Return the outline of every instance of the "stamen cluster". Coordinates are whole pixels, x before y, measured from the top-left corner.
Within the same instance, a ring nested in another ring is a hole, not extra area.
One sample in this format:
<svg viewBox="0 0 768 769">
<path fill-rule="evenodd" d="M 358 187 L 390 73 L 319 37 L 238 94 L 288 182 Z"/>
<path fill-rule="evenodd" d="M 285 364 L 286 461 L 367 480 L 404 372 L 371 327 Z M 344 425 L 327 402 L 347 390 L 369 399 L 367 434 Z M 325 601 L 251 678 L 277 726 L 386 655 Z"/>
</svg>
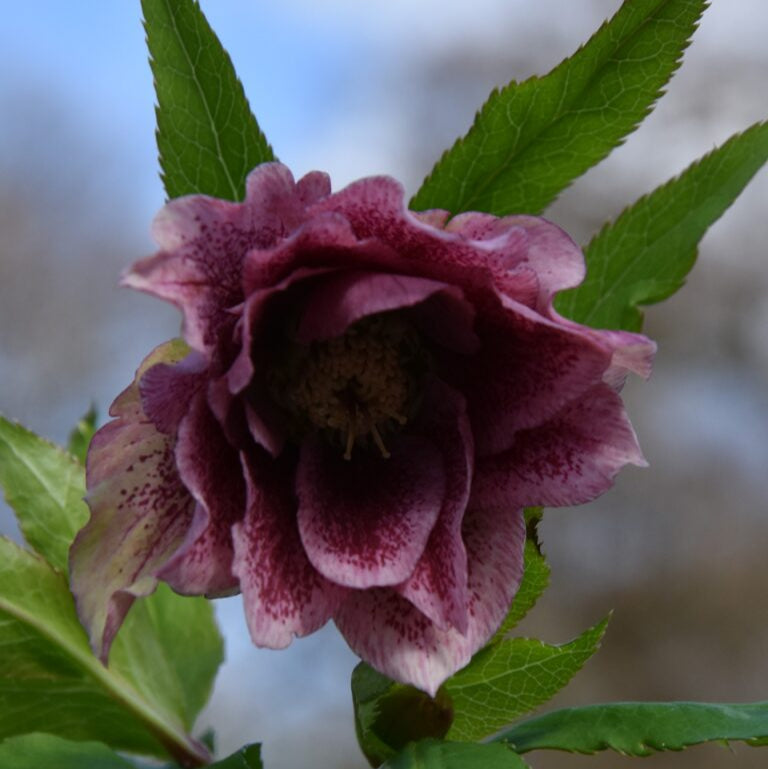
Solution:
<svg viewBox="0 0 768 769">
<path fill-rule="evenodd" d="M 417 333 L 404 319 L 392 314 L 379 314 L 365 319 L 351 326 L 344 335 L 325 341 L 314 342 L 295 356 L 281 397 L 291 411 L 316 427 L 341 439 L 345 459 L 350 459 L 355 443 L 360 439 L 370 438 L 384 457 L 390 456 L 381 437 L 407 423 L 414 399 L 416 383 L 413 371 L 413 361 L 420 346 Z"/>
</svg>

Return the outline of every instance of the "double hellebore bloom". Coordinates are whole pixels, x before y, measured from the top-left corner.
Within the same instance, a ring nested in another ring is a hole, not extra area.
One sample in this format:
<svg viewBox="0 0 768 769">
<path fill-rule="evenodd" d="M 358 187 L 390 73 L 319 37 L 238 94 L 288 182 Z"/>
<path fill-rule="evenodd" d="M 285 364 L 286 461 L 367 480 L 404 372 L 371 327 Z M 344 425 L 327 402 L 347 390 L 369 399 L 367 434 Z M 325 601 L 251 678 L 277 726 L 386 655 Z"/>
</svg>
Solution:
<svg viewBox="0 0 768 769">
<path fill-rule="evenodd" d="M 180 593 L 219 596 L 241 591 L 252 640 L 258 645 L 279 648 L 333 620 L 354 651 L 383 673 L 432 693 L 485 643 L 503 620 L 521 579 L 524 536 L 523 506 L 573 505 L 602 494 L 624 463 L 645 463 L 618 393 L 629 370 L 647 376 L 654 345 L 641 335 L 593 330 L 560 317 L 551 306 L 554 292 L 577 285 L 585 276 L 582 252 L 561 229 L 538 217 L 407 211 L 400 185 L 389 177 L 366 178 L 332 195 L 327 175 L 313 171 L 296 183 L 285 166 L 273 162 L 257 167 L 248 178 L 246 201 L 234 203 L 198 195 L 173 200 L 160 211 L 152 229 L 161 251 L 133 266 L 124 283 L 176 304 L 184 314 L 183 339 L 155 349 L 111 408 L 113 419 L 96 434 L 88 458 L 90 521 L 78 536 L 71 555 L 74 592 L 94 647 L 103 658 L 131 603 L 163 580 Z"/>
</svg>

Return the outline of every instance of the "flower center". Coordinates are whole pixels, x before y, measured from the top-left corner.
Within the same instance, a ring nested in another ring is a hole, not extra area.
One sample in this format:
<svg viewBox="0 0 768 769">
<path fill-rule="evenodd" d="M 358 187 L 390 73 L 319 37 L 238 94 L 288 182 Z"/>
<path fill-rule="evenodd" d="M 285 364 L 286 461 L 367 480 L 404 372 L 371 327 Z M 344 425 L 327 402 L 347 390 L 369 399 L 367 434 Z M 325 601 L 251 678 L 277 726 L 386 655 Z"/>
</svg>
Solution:
<svg viewBox="0 0 768 769">
<path fill-rule="evenodd" d="M 352 325 L 342 336 L 304 346 L 293 344 L 285 358 L 275 369 L 272 384 L 272 394 L 298 422 L 299 432 L 317 428 L 344 450 L 344 459 L 350 459 L 355 445 L 374 445 L 385 459 L 390 456 L 385 444 L 386 437 L 402 428 L 413 415 L 417 405 L 420 375 L 423 371 L 426 356 L 417 333 L 405 319 L 395 313 L 385 313 L 367 317 Z"/>
</svg>

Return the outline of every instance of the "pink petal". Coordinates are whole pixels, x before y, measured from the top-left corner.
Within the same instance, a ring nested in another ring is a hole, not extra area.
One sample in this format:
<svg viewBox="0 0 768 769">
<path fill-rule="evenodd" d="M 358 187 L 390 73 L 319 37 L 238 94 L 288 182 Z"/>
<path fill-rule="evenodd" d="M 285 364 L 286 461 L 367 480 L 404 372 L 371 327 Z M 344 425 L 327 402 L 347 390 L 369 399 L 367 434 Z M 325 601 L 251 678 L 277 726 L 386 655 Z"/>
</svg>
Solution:
<svg viewBox="0 0 768 769">
<path fill-rule="evenodd" d="M 645 465 L 634 431 L 626 415 L 621 399 L 608 384 L 598 384 L 568 406 L 544 425 L 517 434 L 513 446 L 502 454 L 485 458 L 477 464 L 471 504 L 479 506 L 559 506 L 579 504 L 593 499 L 607 490 L 612 484 L 614 476 L 626 464 Z"/>
<path fill-rule="evenodd" d="M 447 230 L 459 233 L 472 240 L 492 241 L 499 258 L 509 271 L 527 267 L 538 277 L 540 292 L 534 308 L 543 313 L 551 304 L 552 298 L 556 292 L 579 285 L 585 277 L 585 262 L 580 248 L 562 229 L 543 218 L 523 215 L 498 218 L 486 214 L 466 213 L 455 217 L 447 226 Z"/>
<path fill-rule="evenodd" d="M 184 360 L 172 365 L 162 363 L 154 365 L 142 376 L 139 386 L 143 411 L 161 432 L 171 434 L 175 433 L 191 402 L 204 385 L 207 360 L 199 353 L 193 350 Z"/>
<path fill-rule="evenodd" d="M 468 555 L 469 583 L 468 626 L 464 634 L 455 629 L 441 630 L 416 608 L 393 590 L 384 588 L 362 591 L 352 591 L 335 616 L 335 622 L 351 647 L 359 656 L 381 672 L 401 682 L 411 684 L 434 696 L 442 682 L 469 662 L 471 658 L 491 637 L 505 617 L 521 580 L 525 527 L 521 511 L 472 511 L 466 514 L 463 533 Z"/>
<path fill-rule="evenodd" d="M 196 501 L 195 517 L 182 546 L 157 574 L 177 591 L 184 594 L 213 596 L 230 594 L 237 589 L 238 583 L 232 572 L 233 549 L 231 530 L 233 524 L 245 515 L 245 488 L 238 454 L 225 439 L 220 426 L 208 408 L 205 398 L 202 394 L 195 398 L 179 428 L 176 449 L 176 464 L 183 482 Z"/>
<path fill-rule="evenodd" d="M 326 580 L 307 559 L 296 525 L 296 512 L 289 469 L 277 462 L 267 460 L 256 453 L 242 459 L 247 483 L 247 510 L 244 520 L 233 527 L 235 553 L 233 572 L 239 579 L 248 626 L 255 645 L 282 649 L 290 644 L 294 636 L 306 635 L 320 628 L 332 615 L 344 597 L 345 589 Z"/>
<path fill-rule="evenodd" d="M 355 322 L 369 315 L 397 309 L 413 307 L 438 294 L 451 298 L 456 306 L 466 307 L 461 290 L 441 282 L 417 277 L 351 270 L 346 270 L 327 277 L 312 291 L 303 307 L 303 311 L 296 333 L 297 341 L 305 344 L 317 340 L 324 340 L 340 336 Z M 471 318 L 473 312 L 469 309 L 464 311 Z"/>
<path fill-rule="evenodd" d="M 354 452 L 351 460 L 343 459 L 341 450 L 310 439 L 303 444 L 297 470 L 298 522 L 301 538 L 310 561 L 328 579 L 346 586 L 360 588 L 401 583 L 410 576 L 422 554 L 443 503 L 446 480 L 440 452 L 430 441 L 416 437 L 399 437 L 390 445 L 391 457 L 387 459 L 361 449 Z"/>
<path fill-rule="evenodd" d="M 249 250 L 256 248 L 269 248 L 296 228 L 304 221 L 304 206 L 288 169 L 277 163 L 259 165 L 247 178 L 247 198 L 241 205 L 199 195 L 184 197 L 171 201 L 160 211 L 153 225 L 153 235 L 163 249 L 156 255 L 137 263 L 123 278 L 124 284 L 167 300 L 179 307 L 184 315 L 184 335 L 191 346 L 201 351 L 211 351 L 230 333 L 234 322 L 229 310 L 241 303 L 244 297 L 241 278 L 243 261 Z"/>
<path fill-rule="evenodd" d="M 297 192 L 303 205 L 308 206 L 331 194 L 331 182 L 328 174 L 324 172 L 312 171 L 307 174 L 296 183 Z"/>
<path fill-rule="evenodd" d="M 460 394 L 440 382 L 433 382 L 424 397 L 424 406 L 419 422 L 414 429 L 427 436 L 441 449 L 446 470 L 447 486 L 440 515 L 431 533 L 423 554 L 410 577 L 395 589 L 442 630 L 452 626 L 464 634 L 468 627 L 468 613 L 467 556 L 461 532 L 463 520 L 468 500 L 473 470 L 474 447 L 464 399 Z"/>
<path fill-rule="evenodd" d="M 568 403 L 602 380 L 611 360 L 612 351 L 600 339 L 567 326 L 558 325 L 516 303 L 508 302 L 503 320 L 478 326 L 478 333 L 482 340 L 481 350 L 472 360 L 465 389 L 468 400 L 478 456 L 502 452 L 511 446 L 518 431 L 536 426 L 548 420 Z"/>
<path fill-rule="evenodd" d="M 105 662 L 112 641 L 135 597 L 151 593 L 156 585 L 155 573 L 181 544 L 192 519 L 194 503 L 180 479 L 175 466 L 172 438 L 157 431 L 141 410 L 137 382 L 147 368 L 163 359 L 173 361 L 183 351 L 171 342 L 153 352 L 138 371 L 135 382 L 113 403 L 113 412 L 119 416 L 100 429 L 93 438 L 88 457 L 87 478 L 89 490 L 87 501 L 91 509 L 90 522 L 78 533 L 70 552 L 71 585 L 81 620 L 87 629 L 95 654 Z"/>
</svg>

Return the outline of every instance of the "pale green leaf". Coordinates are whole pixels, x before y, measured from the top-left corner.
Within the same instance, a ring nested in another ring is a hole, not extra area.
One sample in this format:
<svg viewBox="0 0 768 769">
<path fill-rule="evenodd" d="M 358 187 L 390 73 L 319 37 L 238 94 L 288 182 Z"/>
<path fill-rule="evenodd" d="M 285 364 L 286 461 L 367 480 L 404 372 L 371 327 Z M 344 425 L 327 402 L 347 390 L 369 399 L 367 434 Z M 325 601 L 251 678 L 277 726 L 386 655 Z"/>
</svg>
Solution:
<svg viewBox="0 0 768 769">
<path fill-rule="evenodd" d="M 753 176 L 768 159 L 768 123 L 758 123 L 694 163 L 679 176 L 636 202 L 597 235 L 586 248 L 587 276 L 581 286 L 558 295 L 555 306 L 564 316 L 593 327 L 638 331 L 642 325 L 642 314 L 638 307 L 660 301 L 678 290 L 695 262 L 698 243 L 708 229 L 730 206 Z"/>
<path fill-rule="evenodd" d="M 447 737 L 458 740 L 477 740 L 489 736 L 516 718 L 543 703 L 564 687 L 598 648 L 608 622 L 607 618 L 569 643 L 559 646 L 546 644 L 538 640 L 522 638 L 506 639 L 487 647 L 474 656 L 470 664 L 446 682 L 445 688 L 453 703 L 455 716 Z"/>
<path fill-rule="evenodd" d="M 381 769 L 524 769 L 528 766 L 518 755 L 508 749 L 499 750 L 503 746 L 491 744 L 485 745 L 473 743 L 451 742 L 441 742 L 434 740 L 425 740 L 420 742 L 410 744 L 400 753 L 386 762 Z"/>
<path fill-rule="evenodd" d="M 75 742 L 48 734 L 35 733 L 10 738 L 0 743 L 0 766 L 4 769 L 133 769 L 133 765 L 118 755 L 104 744 L 97 742 Z"/>
<path fill-rule="evenodd" d="M 493 92 L 477 116 L 471 130 L 444 154 L 411 202 L 412 210 L 445 209 L 453 214 L 474 210 L 500 215 L 512 213 L 539 213 L 572 181 L 601 160 L 631 132 L 649 112 L 673 74 L 707 4 L 705 0 L 634 0 L 624 3 L 614 17 L 597 31 L 590 41 L 543 78 L 535 77 Z"/>
<path fill-rule="evenodd" d="M 88 519 L 88 511 L 83 499 L 85 487 L 82 467 L 72 456 L 18 424 L 0 417 L 0 484 L 4 490 L 6 500 L 15 513 L 21 530 L 27 542 L 51 564 L 62 572 L 67 570 L 68 549 L 75 534 Z"/>
<path fill-rule="evenodd" d="M 178 715 L 187 731 L 191 729 L 198 714 L 209 698 L 217 671 L 224 657 L 222 639 L 217 627 L 211 602 L 201 597 L 183 597 L 176 594 L 162 582 L 153 595 L 135 602 L 111 648 L 109 668 L 129 680 L 140 693 L 159 710 Z"/>
<path fill-rule="evenodd" d="M 118 671 L 104 668 L 91 653 L 85 633 L 78 620 L 73 601 L 64 577 L 40 558 L 0 537 L 0 646 L 3 650 L 0 660 L 0 739 L 30 732 L 41 731 L 78 740 L 98 740 L 118 749 L 159 756 L 171 756 L 202 761 L 207 758 L 206 751 L 186 734 L 182 718 L 174 712 L 160 709 L 155 702 L 144 696 Z"/>
<path fill-rule="evenodd" d="M 157 98 L 157 141 L 165 189 L 170 199 L 195 192 L 231 200 L 241 200 L 244 196 L 246 175 L 257 165 L 275 158 L 253 115 L 229 57 L 194 0 L 141 0 Z"/>
<path fill-rule="evenodd" d="M 505 636 L 524 618 L 548 586 L 550 577 L 550 569 L 537 543 L 530 538 L 526 540 L 524 554 L 524 572 L 520 586 L 507 615 L 499 629 L 492 639 L 491 643 L 501 640 Z"/>
<path fill-rule="evenodd" d="M 98 415 L 95 405 L 92 404 L 89 409 L 79 421 L 70 433 L 67 448 L 68 452 L 84 465 L 86 461 L 87 451 L 91 440 L 96 430 L 96 426 Z"/>
<path fill-rule="evenodd" d="M 739 740 L 761 744 L 768 736 L 768 702 L 741 704 L 715 704 L 684 702 L 656 703 L 631 702 L 596 705 L 559 710 L 517 724 L 496 738 L 521 752 L 539 749 L 552 749 L 589 754 L 608 749 L 630 756 L 646 756 L 655 751 L 678 750 L 702 742 Z"/>
</svg>

